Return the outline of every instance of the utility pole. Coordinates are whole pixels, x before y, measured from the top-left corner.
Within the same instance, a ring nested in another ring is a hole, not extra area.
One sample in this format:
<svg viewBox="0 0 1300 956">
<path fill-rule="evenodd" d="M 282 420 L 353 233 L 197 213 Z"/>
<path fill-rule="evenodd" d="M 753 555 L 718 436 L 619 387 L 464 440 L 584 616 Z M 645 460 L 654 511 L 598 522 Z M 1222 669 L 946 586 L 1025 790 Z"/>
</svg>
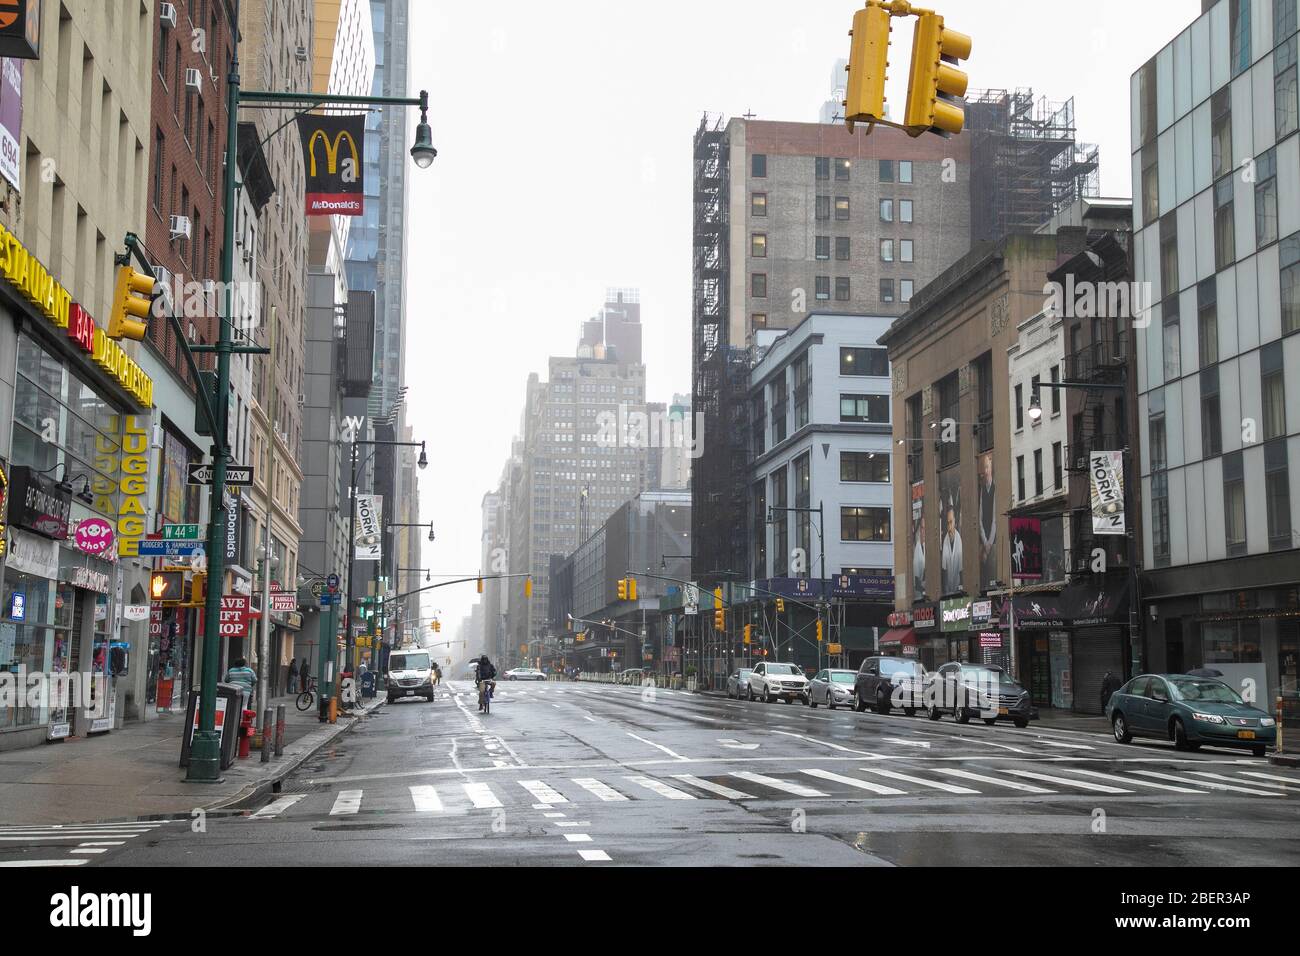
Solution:
<svg viewBox="0 0 1300 956">
<path fill-rule="evenodd" d="M 272 538 L 271 529 L 274 504 L 275 454 L 276 424 L 274 417 L 276 406 L 275 344 L 276 338 L 276 311 L 272 306 L 268 340 L 267 374 L 269 379 L 268 402 L 265 410 L 270 427 L 267 473 L 263 476 L 266 483 L 265 510 L 263 526 L 261 619 L 258 659 L 258 700 L 261 707 L 265 708 L 269 700 L 270 638 L 270 596 L 271 544 Z"/>
</svg>

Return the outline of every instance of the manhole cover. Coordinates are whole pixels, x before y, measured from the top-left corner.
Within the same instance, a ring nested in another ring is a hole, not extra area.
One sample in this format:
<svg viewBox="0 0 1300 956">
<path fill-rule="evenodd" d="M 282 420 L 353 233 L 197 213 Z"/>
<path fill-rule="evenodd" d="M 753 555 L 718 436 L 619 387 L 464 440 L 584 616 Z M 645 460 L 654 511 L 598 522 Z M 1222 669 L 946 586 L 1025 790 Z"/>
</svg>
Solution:
<svg viewBox="0 0 1300 956">
<path fill-rule="evenodd" d="M 319 832 L 333 832 L 375 830 L 399 828 L 401 824 L 371 823 L 369 824 L 335 825 L 313 827 L 313 830 Z"/>
</svg>

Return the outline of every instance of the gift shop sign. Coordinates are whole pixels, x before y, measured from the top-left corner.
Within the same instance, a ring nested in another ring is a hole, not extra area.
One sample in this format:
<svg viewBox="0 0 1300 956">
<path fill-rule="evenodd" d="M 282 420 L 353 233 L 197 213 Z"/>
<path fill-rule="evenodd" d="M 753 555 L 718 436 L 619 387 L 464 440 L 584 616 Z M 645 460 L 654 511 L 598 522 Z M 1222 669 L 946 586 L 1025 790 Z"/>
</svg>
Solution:
<svg viewBox="0 0 1300 956">
<path fill-rule="evenodd" d="M 247 596 L 226 594 L 221 597 L 219 612 L 219 636 L 223 638 L 241 638 L 245 636 L 248 628 L 249 600 Z"/>
</svg>

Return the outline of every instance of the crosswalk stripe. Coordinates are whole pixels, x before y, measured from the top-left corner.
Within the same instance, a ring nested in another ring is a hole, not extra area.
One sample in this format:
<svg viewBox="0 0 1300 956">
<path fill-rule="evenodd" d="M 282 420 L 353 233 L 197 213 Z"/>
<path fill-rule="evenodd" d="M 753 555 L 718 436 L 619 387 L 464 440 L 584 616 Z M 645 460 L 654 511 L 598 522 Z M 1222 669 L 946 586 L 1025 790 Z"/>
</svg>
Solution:
<svg viewBox="0 0 1300 956">
<path fill-rule="evenodd" d="M 594 778 L 571 778 L 574 783 L 596 796 L 603 801 L 612 802 L 629 800 L 626 796 Z"/>
<path fill-rule="evenodd" d="M 57 824 L 33 824 L 23 825 L 17 824 L 0 826 L 0 832 L 13 830 L 58 829 L 150 829 L 162 826 L 162 822 L 135 822 L 126 821 L 114 823 L 79 823 Z"/>
<path fill-rule="evenodd" d="M 107 852 L 105 848 L 92 848 L 80 847 L 71 850 L 70 852 L 74 854 L 79 854 L 92 855 L 101 854 Z"/>
<path fill-rule="evenodd" d="M 1252 795 L 1280 797 L 1285 795 L 1278 792 L 1237 786 L 1209 781 L 1203 781 L 1154 771 L 1142 770 L 1136 770 L 1132 772 L 1141 775 L 1183 783 L 1189 783 L 1212 789 L 1243 793 Z"/>
<path fill-rule="evenodd" d="M 800 784 L 746 771 L 732 773 L 731 775 L 745 780 L 799 796 L 808 797 L 824 797 L 829 795 L 822 792 Z"/>
<path fill-rule="evenodd" d="M 0 861 L 0 867 L 37 867 L 60 866 L 75 866 L 84 864 L 89 861 L 84 858 L 64 858 L 66 859 L 34 860 Z"/>
<path fill-rule="evenodd" d="M 890 778 L 952 793 L 963 794 L 979 794 L 977 790 L 937 781 L 932 781 L 890 770 L 865 768 L 858 768 L 866 772 Z"/>
<path fill-rule="evenodd" d="M 612 860 L 604 850 L 582 850 L 578 852 L 582 859 L 587 862 L 606 861 Z"/>
<path fill-rule="evenodd" d="M 435 787 L 428 785 L 418 785 L 409 788 L 415 810 L 419 812 L 440 812 L 444 809 Z"/>
<path fill-rule="evenodd" d="M 1065 786 L 1070 786 L 1096 792 L 1116 794 L 1129 794 L 1133 791 L 1105 785 L 1029 771 L 1006 768 L 1003 772 L 1026 778 L 1041 780 Z"/>
<path fill-rule="evenodd" d="M 567 798 L 540 780 L 522 780 L 516 781 L 539 801 L 550 804 L 568 803 Z"/>
<path fill-rule="evenodd" d="M 1241 774 L 1245 776 L 1295 785 L 1300 785 L 1300 779 L 1292 778 L 1257 772 L 1247 771 L 1241 771 Z"/>
<path fill-rule="evenodd" d="M 305 798 L 306 794 L 284 795 L 251 815 L 250 819 L 269 819 L 275 817 L 296 803 Z"/>
<path fill-rule="evenodd" d="M 88 841 L 80 844 L 80 846 L 120 846 L 125 845 L 125 841 Z"/>
<path fill-rule="evenodd" d="M 705 780 L 690 774 L 673 774 L 672 777 L 693 786 L 729 799 L 740 800 L 755 799 L 754 796 L 725 786 Z"/>
<path fill-rule="evenodd" d="M 344 790 L 339 792 L 329 815 L 348 815 L 357 813 L 360 807 L 363 790 Z"/>
<path fill-rule="evenodd" d="M 0 842 L 46 842 L 56 840 L 75 840 L 80 841 L 103 834 L 91 833 L 66 832 L 58 834 L 31 834 L 20 836 L 8 836 L 0 837 Z M 120 834 L 130 838 L 141 834 Z"/>
<path fill-rule="evenodd" d="M 563 835 L 567 842 L 592 842 L 592 838 L 589 834 L 581 833 L 566 833 L 561 835 Z"/>
<path fill-rule="evenodd" d="M 467 796 L 474 804 L 476 809 L 489 808 L 497 808 L 503 806 L 487 783 L 468 783 L 462 785 Z"/>
<path fill-rule="evenodd" d="M 806 769 L 801 772 L 815 777 L 832 781 L 884 795 L 903 795 L 905 791 L 883 785 L 877 784 L 819 769 Z"/>
<path fill-rule="evenodd" d="M 941 773 L 991 785 L 1036 794 L 1051 794 L 1057 792 L 1052 790 L 1034 785 L 1004 780 L 956 768 L 947 768 L 935 767 L 935 771 Z"/>
<path fill-rule="evenodd" d="M 1142 786 L 1170 791 L 1197 794 L 1203 795 L 1205 791 L 1165 784 L 1156 783 L 1149 781 L 1137 780 L 1130 777 L 1123 777 L 1075 767 L 1064 768 L 1070 773 L 1076 773 L 1133 786 Z"/>
<path fill-rule="evenodd" d="M 1266 782 L 1242 781 L 1235 777 L 1203 771 L 1187 771 L 1197 777 L 1205 777 L 1210 779 L 1234 783 L 1240 783 L 1244 782 L 1249 783 L 1253 786 L 1264 787 L 1275 790 L 1287 791 L 1300 789 L 1296 787 L 1289 787 L 1283 784 Z"/>
<path fill-rule="evenodd" d="M 106 833 L 112 834 L 127 833 L 135 835 L 149 832 L 155 828 L 138 825 L 120 825 L 112 827 L 102 827 L 90 825 L 57 825 L 53 826 L 12 827 L 0 829 L 0 834 L 11 835 L 23 835 L 37 833 L 52 833 L 56 834 L 73 832 Z"/>
<path fill-rule="evenodd" d="M 628 776 L 624 778 L 668 799 L 683 800 L 696 800 L 695 796 L 672 787 L 658 780 L 644 776 Z"/>
</svg>

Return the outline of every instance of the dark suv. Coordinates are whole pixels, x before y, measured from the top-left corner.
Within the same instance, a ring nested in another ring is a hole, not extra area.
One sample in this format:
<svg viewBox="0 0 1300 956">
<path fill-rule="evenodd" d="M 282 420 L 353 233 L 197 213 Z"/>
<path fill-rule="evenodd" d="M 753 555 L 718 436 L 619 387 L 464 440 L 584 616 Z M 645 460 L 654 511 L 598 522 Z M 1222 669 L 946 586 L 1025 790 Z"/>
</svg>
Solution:
<svg viewBox="0 0 1300 956">
<path fill-rule="evenodd" d="M 907 658 L 875 656 L 866 659 L 861 665 L 854 682 L 855 708 L 859 713 L 870 707 L 878 714 L 888 714 L 893 707 L 901 707 L 906 715 L 911 716 L 919 709 L 924 708 L 924 691 L 925 669 L 917 660 Z"/>
</svg>

